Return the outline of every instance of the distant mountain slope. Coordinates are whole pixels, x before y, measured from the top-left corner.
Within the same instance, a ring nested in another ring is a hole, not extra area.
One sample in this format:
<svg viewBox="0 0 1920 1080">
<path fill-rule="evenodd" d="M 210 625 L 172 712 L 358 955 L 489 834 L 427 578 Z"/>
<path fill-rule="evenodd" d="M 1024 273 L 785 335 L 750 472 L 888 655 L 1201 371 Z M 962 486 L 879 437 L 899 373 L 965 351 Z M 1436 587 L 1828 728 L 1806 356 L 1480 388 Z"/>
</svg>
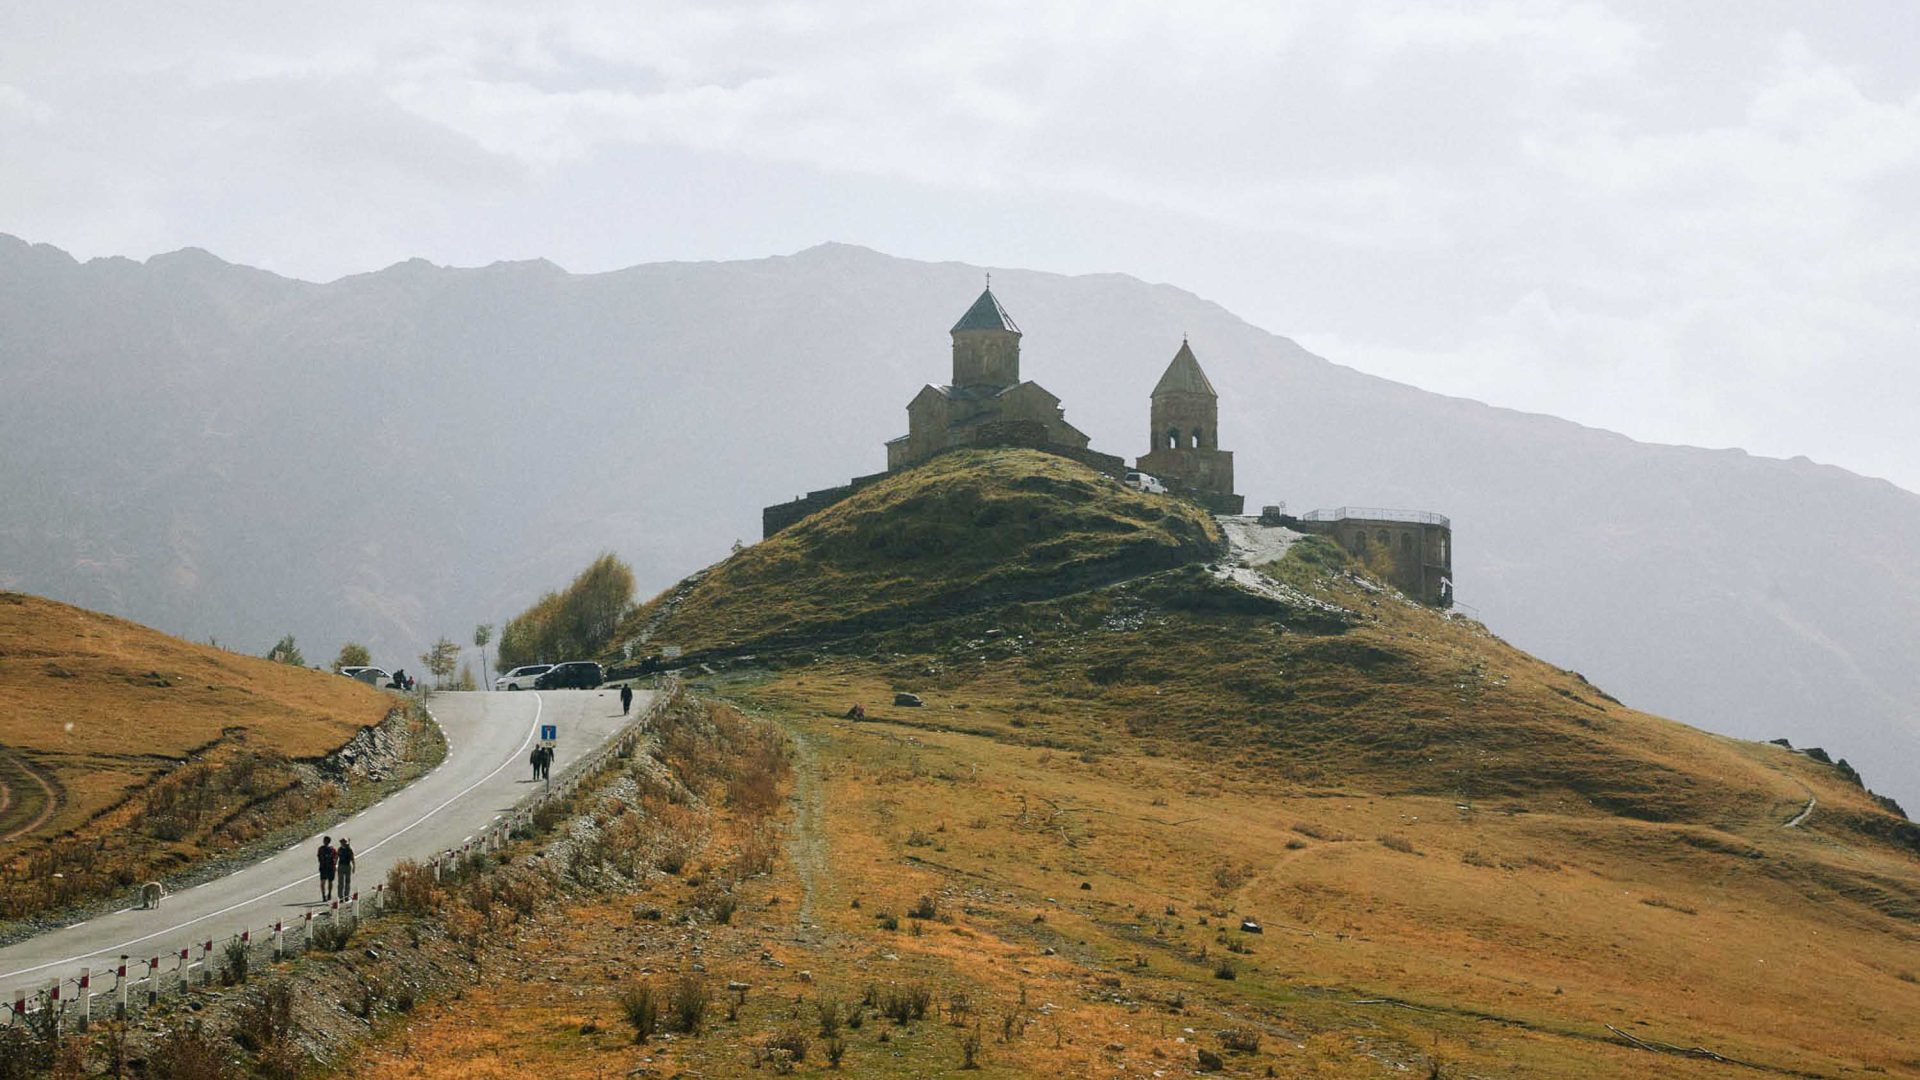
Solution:
<svg viewBox="0 0 1920 1080">
<path fill-rule="evenodd" d="M 906 400 L 948 368 L 945 331 L 980 288 L 977 267 L 910 262 L 839 244 L 747 263 L 652 264 L 601 275 L 570 275 L 544 262 L 455 271 L 412 262 L 322 285 L 288 281 L 196 252 L 79 264 L 58 250 L 0 238 L 0 500 L 0 586 L 32 589 L 183 632 L 264 647 L 288 629 L 322 646 L 355 636 L 402 664 L 435 635 L 498 619 L 611 547 L 631 559 L 644 586 L 660 587 L 756 534 L 759 506 L 881 467 L 881 441 L 904 430 Z M 1438 396 L 1338 367 L 1181 290 L 1112 275 L 1074 277 L 996 269 L 994 287 L 1025 331 L 1023 373 L 1054 391 L 1097 448 L 1131 456 L 1146 450 L 1147 392 L 1186 332 L 1222 396 L 1222 434 L 1251 503 L 1430 507 L 1454 517 L 1459 596 L 1516 645 L 1580 670 L 1631 704 L 1724 732 L 1825 744 L 1859 764 L 1875 788 L 1920 805 L 1920 570 L 1906 551 L 1920 534 L 1920 498 L 1888 484 L 1802 461 L 1645 444 L 1558 420 Z"/>
</svg>

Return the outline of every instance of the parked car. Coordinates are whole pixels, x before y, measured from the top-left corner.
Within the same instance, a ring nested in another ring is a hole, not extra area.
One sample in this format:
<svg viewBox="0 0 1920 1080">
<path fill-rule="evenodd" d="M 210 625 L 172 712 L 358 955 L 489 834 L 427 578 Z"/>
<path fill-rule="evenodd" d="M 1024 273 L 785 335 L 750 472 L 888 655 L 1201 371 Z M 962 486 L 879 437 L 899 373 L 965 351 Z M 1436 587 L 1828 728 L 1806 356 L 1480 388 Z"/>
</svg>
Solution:
<svg viewBox="0 0 1920 1080">
<path fill-rule="evenodd" d="M 370 666 L 347 666 L 340 669 L 340 674 L 363 682 L 376 687 L 389 687 L 392 683 L 392 675 L 384 669 Z"/>
<path fill-rule="evenodd" d="M 494 690 L 515 691 L 533 689 L 537 678 L 552 669 L 552 664 L 534 664 L 516 667 L 510 671 L 497 677 L 494 681 Z"/>
<path fill-rule="evenodd" d="M 1124 485 L 1146 493 L 1167 493 L 1167 489 L 1161 481 L 1151 475 L 1136 471 L 1129 471 L 1122 480 Z"/>
<path fill-rule="evenodd" d="M 598 663 L 586 661 L 561 662 L 537 677 L 534 683 L 535 688 L 543 690 L 568 688 L 579 689 L 594 689 L 601 685 L 605 674 Z"/>
</svg>

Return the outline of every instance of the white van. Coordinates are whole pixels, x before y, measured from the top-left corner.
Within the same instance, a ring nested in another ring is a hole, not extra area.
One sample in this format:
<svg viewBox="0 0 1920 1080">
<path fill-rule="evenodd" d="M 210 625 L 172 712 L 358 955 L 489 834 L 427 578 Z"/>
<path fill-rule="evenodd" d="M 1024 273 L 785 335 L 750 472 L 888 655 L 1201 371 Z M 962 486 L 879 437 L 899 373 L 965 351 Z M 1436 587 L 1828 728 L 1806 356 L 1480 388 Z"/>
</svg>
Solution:
<svg viewBox="0 0 1920 1080">
<path fill-rule="evenodd" d="M 1122 480 L 1124 485 L 1146 493 L 1167 493 L 1167 488 L 1156 478 L 1148 474 L 1136 471 L 1129 471 Z"/>
</svg>

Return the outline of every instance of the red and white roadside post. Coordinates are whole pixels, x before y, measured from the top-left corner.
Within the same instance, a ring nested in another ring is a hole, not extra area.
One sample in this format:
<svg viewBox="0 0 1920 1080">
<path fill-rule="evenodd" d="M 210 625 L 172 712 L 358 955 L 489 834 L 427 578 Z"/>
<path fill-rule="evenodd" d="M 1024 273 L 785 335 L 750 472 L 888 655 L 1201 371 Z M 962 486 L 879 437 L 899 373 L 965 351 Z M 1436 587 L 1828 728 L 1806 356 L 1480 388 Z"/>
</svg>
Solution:
<svg viewBox="0 0 1920 1080">
<path fill-rule="evenodd" d="M 115 1012 L 116 1018 L 125 1019 L 128 1011 L 129 982 L 128 977 L 128 957 L 122 954 L 116 968 L 115 999 Z"/>
<path fill-rule="evenodd" d="M 14 993 L 14 1001 L 9 1014 L 9 1026 L 25 1023 L 26 1011 L 26 991 L 22 988 L 17 988 Z"/>
<path fill-rule="evenodd" d="M 92 992 L 91 987 L 92 967 L 82 967 L 77 986 L 77 1020 L 78 1030 L 83 1033 L 89 1030 Z"/>
<path fill-rule="evenodd" d="M 187 996 L 190 990 L 190 946 L 179 949 L 176 967 L 179 993 L 183 998 Z"/>
<path fill-rule="evenodd" d="M 149 1009 L 157 1007 L 160 994 L 160 982 L 159 957 L 155 956 L 150 958 L 148 965 L 148 976 L 147 1005 Z"/>
<path fill-rule="evenodd" d="M 284 930 L 282 922 L 277 919 L 272 932 L 272 960 L 278 961 L 284 958 L 284 947 L 283 938 Z"/>
</svg>

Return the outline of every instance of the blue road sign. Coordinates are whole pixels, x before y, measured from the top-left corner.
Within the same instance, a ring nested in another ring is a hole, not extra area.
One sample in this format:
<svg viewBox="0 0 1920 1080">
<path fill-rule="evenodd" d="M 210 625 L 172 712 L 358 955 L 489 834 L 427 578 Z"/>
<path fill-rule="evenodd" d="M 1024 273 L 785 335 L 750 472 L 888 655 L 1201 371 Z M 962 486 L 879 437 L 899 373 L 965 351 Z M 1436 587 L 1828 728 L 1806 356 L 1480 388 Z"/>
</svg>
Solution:
<svg viewBox="0 0 1920 1080">
<path fill-rule="evenodd" d="M 542 724 L 540 727 L 540 741 L 551 742 L 557 741 L 557 724 Z"/>
</svg>

